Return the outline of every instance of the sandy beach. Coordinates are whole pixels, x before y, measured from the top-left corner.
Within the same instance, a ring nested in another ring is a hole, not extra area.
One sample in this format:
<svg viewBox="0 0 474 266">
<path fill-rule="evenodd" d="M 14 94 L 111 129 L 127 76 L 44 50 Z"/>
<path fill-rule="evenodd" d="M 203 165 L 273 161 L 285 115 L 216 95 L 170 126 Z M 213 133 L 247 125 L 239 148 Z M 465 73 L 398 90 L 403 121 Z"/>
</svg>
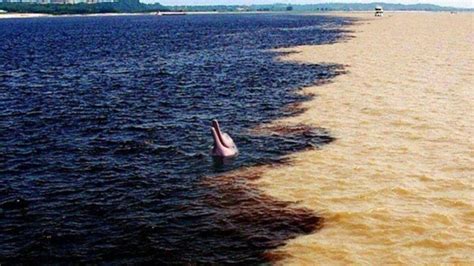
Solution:
<svg viewBox="0 0 474 266">
<path fill-rule="evenodd" d="M 428 264 L 451 263 L 474 264 L 474 47 L 474 14 L 424 13 L 386 13 L 384 18 L 374 18 L 372 14 L 348 14 L 359 20 L 349 29 L 351 38 L 337 44 L 318 46 L 303 46 L 283 50 L 293 52 L 279 59 L 313 64 L 336 63 L 346 65 L 347 74 L 338 76 L 328 84 L 305 88 L 304 93 L 317 95 L 304 105 L 308 110 L 301 115 L 274 122 L 278 125 L 304 124 L 328 129 L 337 140 L 321 149 L 291 155 L 290 166 L 267 169 L 262 178 L 254 183 L 266 193 L 278 199 L 293 202 L 299 207 L 304 207 L 325 218 L 325 224 L 320 231 L 294 239 L 273 253 L 286 258 L 280 262 L 285 265 L 344 264 Z"/>
<path fill-rule="evenodd" d="M 4 19 L 21 18 L 29 18 L 46 17 L 50 17 L 53 15 L 34 13 L 4 13 L 0 14 L 0 19 Z"/>
</svg>

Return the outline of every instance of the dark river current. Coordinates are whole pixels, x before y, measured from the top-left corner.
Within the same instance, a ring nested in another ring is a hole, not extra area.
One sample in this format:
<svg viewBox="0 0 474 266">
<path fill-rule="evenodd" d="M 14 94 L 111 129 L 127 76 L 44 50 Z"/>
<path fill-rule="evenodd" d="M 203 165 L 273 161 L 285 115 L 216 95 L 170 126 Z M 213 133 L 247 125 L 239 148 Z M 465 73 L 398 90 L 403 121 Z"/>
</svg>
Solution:
<svg viewBox="0 0 474 266">
<path fill-rule="evenodd" d="M 332 139 L 327 130 L 302 127 L 274 129 L 273 133 L 256 134 L 254 129 L 275 119 L 301 112 L 297 104 L 309 98 L 296 93 L 304 86 L 326 81 L 343 72 L 343 66 L 298 64 L 275 60 L 278 54 L 267 49 L 305 44 L 319 44 L 339 41 L 346 36 L 342 28 L 349 20 L 327 16 L 260 15 L 194 15 L 174 17 L 143 16 L 0 19 L 0 263 L 140 263 L 151 262 L 169 264 L 206 263 L 229 264 L 259 264 L 276 258 L 268 252 L 294 237 L 314 231 L 322 225 L 322 219 L 305 210 L 295 208 L 264 195 L 244 181 L 259 176 L 242 176 L 230 171 L 253 165 L 277 165 L 284 162 L 283 155 L 329 143 Z M 224 130 L 233 137 L 241 153 L 232 161 L 214 162 L 209 154 L 212 143 L 210 124 L 213 118 L 218 118 Z"/>
</svg>

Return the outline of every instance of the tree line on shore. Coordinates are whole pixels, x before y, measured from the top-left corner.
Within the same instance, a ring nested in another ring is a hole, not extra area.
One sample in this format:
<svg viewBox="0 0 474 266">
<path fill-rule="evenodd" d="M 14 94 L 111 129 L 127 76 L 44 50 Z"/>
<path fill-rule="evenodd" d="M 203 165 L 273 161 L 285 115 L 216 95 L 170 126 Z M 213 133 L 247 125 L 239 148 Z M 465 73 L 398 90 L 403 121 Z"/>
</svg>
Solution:
<svg viewBox="0 0 474 266">
<path fill-rule="evenodd" d="M 43 4 L 21 3 L 0 3 L 0 9 L 8 12 L 23 13 L 39 13 L 54 14 L 58 15 L 63 14 L 80 14 L 103 13 L 133 13 L 146 12 L 169 11 L 188 11 L 186 12 L 199 11 L 232 12 L 259 11 L 277 12 L 286 11 L 309 12 L 340 11 L 365 11 L 372 10 L 377 5 L 382 5 L 385 10 L 444 11 L 458 11 L 463 10 L 472 11 L 472 9 L 460 9 L 429 4 L 423 4 L 405 5 L 401 4 L 375 3 L 364 4 L 362 3 L 337 3 L 293 5 L 283 4 L 253 5 L 213 5 L 191 6 L 164 6 L 158 3 L 152 4 L 148 4 L 140 3 L 139 0 L 120 0 L 116 2 L 89 4 L 85 3 L 73 4 Z"/>
<path fill-rule="evenodd" d="M 154 4 L 144 4 L 139 2 L 139 0 L 120 0 L 117 2 L 112 2 L 89 4 L 90 3 L 67 4 L 48 4 L 26 3 L 0 3 L 0 9 L 8 12 L 17 13 L 41 13 L 57 15 L 70 14 L 83 14 L 106 13 L 134 13 L 145 12 L 168 11 L 169 9 L 158 3 Z"/>
</svg>

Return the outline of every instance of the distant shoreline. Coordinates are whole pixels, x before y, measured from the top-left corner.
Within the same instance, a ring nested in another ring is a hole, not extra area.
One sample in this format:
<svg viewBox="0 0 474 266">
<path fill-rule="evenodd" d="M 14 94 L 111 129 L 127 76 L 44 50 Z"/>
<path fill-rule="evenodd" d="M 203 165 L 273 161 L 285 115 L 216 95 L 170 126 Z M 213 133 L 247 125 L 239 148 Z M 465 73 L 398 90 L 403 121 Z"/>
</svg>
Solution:
<svg viewBox="0 0 474 266">
<path fill-rule="evenodd" d="M 133 16 L 152 15 L 156 15 L 156 12 L 142 12 L 138 13 L 101 13 L 79 14 L 63 14 L 59 15 L 40 13 L 10 13 L 0 14 L 0 19 L 13 18 L 28 18 L 51 17 L 85 17 L 108 16 Z M 185 13 L 190 15 L 194 14 L 214 14 L 218 12 L 187 12 Z"/>
<path fill-rule="evenodd" d="M 86 17 L 107 16 L 130 16 L 151 15 L 155 15 L 156 12 L 149 12 L 145 13 L 102 13 L 80 14 L 69 14 L 57 15 L 41 13 L 12 13 L 0 14 L 0 19 L 17 18 L 31 18 L 52 17 Z"/>
<path fill-rule="evenodd" d="M 60 15 L 40 13 L 8 13 L 0 14 L 0 19 L 17 18 L 30 18 L 53 17 L 86 17 L 109 16 L 139 16 L 148 15 L 153 16 L 157 15 L 157 12 L 140 12 L 138 13 L 101 13 L 79 14 L 60 14 Z M 227 12 L 203 11 L 194 11 L 190 12 L 183 12 L 187 15 L 200 15 L 223 14 L 249 14 L 272 13 L 287 13 L 285 12 L 275 12 L 259 11 L 239 12 L 235 12 L 231 11 Z M 298 12 L 292 12 L 296 14 Z M 310 13 L 315 13 L 314 11 Z"/>
<path fill-rule="evenodd" d="M 61 17 L 86 17 L 109 16 L 133 16 L 156 15 L 157 12 L 142 12 L 138 13 L 101 13 L 79 14 L 62 14 L 58 15 L 42 13 L 0 13 L 0 19 L 32 18 L 38 18 Z M 184 12 L 188 15 L 200 15 L 223 14 L 273 14 L 277 13 L 296 14 L 304 14 L 308 15 L 315 14 L 340 14 L 363 13 L 373 13 L 373 11 L 334 11 L 312 12 L 295 12 L 273 11 L 254 11 L 242 12 L 230 11 L 226 12 L 204 11 L 196 11 L 192 12 Z M 422 11 L 416 10 L 412 11 L 406 10 L 401 10 L 399 11 L 388 11 L 385 13 L 450 13 L 450 11 Z M 470 12 L 468 11 L 459 11 L 459 13 Z"/>
</svg>

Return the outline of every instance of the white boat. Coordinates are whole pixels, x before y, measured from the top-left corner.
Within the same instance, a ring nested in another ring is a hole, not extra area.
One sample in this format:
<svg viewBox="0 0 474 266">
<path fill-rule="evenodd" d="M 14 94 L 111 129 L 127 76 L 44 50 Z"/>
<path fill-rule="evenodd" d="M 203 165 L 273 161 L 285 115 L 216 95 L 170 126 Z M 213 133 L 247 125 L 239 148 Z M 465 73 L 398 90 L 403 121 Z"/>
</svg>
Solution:
<svg viewBox="0 0 474 266">
<path fill-rule="evenodd" d="M 379 16 L 382 17 L 383 15 L 383 10 L 382 6 L 376 6 L 375 9 L 375 16 Z"/>
</svg>

